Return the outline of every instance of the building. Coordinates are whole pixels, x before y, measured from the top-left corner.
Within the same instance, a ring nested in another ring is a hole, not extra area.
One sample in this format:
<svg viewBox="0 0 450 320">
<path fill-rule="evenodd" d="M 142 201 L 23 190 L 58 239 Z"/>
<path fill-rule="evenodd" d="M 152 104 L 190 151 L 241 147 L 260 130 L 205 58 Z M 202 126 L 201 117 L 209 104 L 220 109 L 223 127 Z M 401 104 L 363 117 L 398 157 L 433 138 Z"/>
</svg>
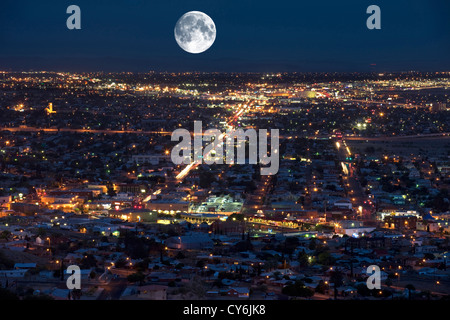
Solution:
<svg viewBox="0 0 450 320">
<path fill-rule="evenodd" d="M 192 204 L 188 212 L 197 213 L 218 213 L 223 214 L 230 215 L 234 213 L 240 213 L 242 209 L 243 205 L 242 199 L 234 199 L 231 195 L 221 197 L 215 196 L 208 197 L 206 201 L 199 204 Z"/>
<path fill-rule="evenodd" d="M 115 190 L 118 190 L 119 193 L 128 193 L 133 194 L 146 193 L 148 190 L 148 186 L 145 184 L 131 184 L 122 183 L 115 185 Z"/>
<path fill-rule="evenodd" d="M 247 299 L 249 298 L 250 292 L 249 288 L 245 287 L 232 287 L 227 291 L 227 295 L 231 297 Z"/>
<path fill-rule="evenodd" d="M 10 209 L 15 211 L 16 212 L 25 213 L 23 214 L 29 215 L 33 215 L 39 211 L 40 210 L 39 205 L 34 204 L 32 203 L 18 202 L 14 202 L 10 204 Z"/>
<path fill-rule="evenodd" d="M 353 237 L 346 239 L 345 246 L 345 251 L 353 249 L 351 248 L 366 249 L 382 248 L 389 247 L 391 244 L 391 239 L 383 237 L 371 237 L 351 238 Z"/>
<path fill-rule="evenodd" d="M 147 202 L 146 207 L 146 209 L 151 210 L 165 212 L 169 213 L 182 212 L 187 212 L 189 209 L 189 202 L 184 201 L 180 201 L 173 199 L 175 200 L 157 200 L 149 202 Z"/>
<path fill-rule="evenodd" d="M 335 233 L 342 235 L 346 235 L 350 237 L 354 237 L 356 238 L 364 236 L 369 233 L 375 230 L 377 228 L 373 227 L 362 226 L 348 227 L 343 227 L 339 225 L 335 228 Z"/>
<path fill-rule="evenodd" d="M 8 210 L 10 210 L 10 208 L 9 206 L 12 200 L 12 197 L 10 196 L 1 196 L 0 199 L 0 208 Z"/>
<path fill-rule="evenodd" d="M 333 203 L 334 207 L 344 209 L 352 209 L 352 202 L 350 200 L 346 199 L 342 199 L 337 201 L 336 201 Z"/>
<path fill-rule="evenodd" d="M 122 300 L 167 300 L 167 286 L 161 285 L 146 285 L 144 286 L 136 286 L 128 287 L 124 292 L 120 298 Z"/>
<path fill-rule="evenodd" d="M 228 216 L 226 215 L 221 214 L 217 213 L 218 214 L 200 213 L 196 214 L 192 213 L 181 213 L 181 218 L 188 222 L 196 224 L 206 223 L 209 225 L 213 224 L 215 222 L 219 221 L 224 221 L 226 220 Z"/>
<path fill-rule="evenodd" d="M 15 279 L 20 278 L 24 278 L 28 270 L 29 269 L 16 269 L 12 270 L 0 270 L 0 279 L 5 279 L 10 278 Z"/>
<path fill-rule="evenodd" d="M 431 104 L 430 111 L 433 112 L 446 111 L 447 109 L 447 104 L 445 103 L 440 102 L 436 102 L 436 103 Z"/>
<path fill-rule="evenodd" d="M 377 219 L 381 221 L 385 221 L 385 218 L 388 216 L 414 216 L 418 218 L 420 218 L 420 214 L 416 211 L 412 210 L 404 211 L 399 211 L 395 209 L 384 209 L 380 212 L 377 212 Z"/>
<path fill-rule="evenodd" d="M 161 160 L 170 160 L 170 157 L 166 156 L 158 155 L 133 155 L 131 161 L 133 163 L 135 163 L 141 165 L 146 164 L 157 165 L 159 164 Z"/>
<path fill-rule="evenodd" d="M 56 210 L 61 210 L 65 212 L 70 212 L 74 210 L 77 205 L 81 202 L 83 201 L 78 199 L 78 196 L 75 196 L 67 194 L 58 194 L 50 195 L 51 194 L 44 196 L 41 197 L 41 201 L 44 205 L 48 206 L 49 209 Z"/>
<path fill-rule="evenodd" d="M 145 209 L 140 209 L 126 208 L 128 209 L 123 209 L 118 211 L 114 210 L 109 211 L 109 216 L 111 217 L 115 217 L 120 218 L 129 222 L 143 222 L 152 223 L 157 221 L 157 212 L 151 210 Z"/>
<path fill-rule="evenodd" d="M 168 248 L 175 249 L 187 250 L 192 249 L 196 249 L 213 248 L 213 242 L 211 238 L 206 234 L 194 234 L 196 235 L 191 235 L 172 237 L 167 239 L 165 243 Z"/>
<path fill-rule="evenodd" d="M 386 229 L 387 228 L 399 230 L 404 230 L 408 229 L 411 230 L 415 230 L 416 228 L 417 221 L 417 217 L 412 215 L 403 215 L 399 216 L 386 216 L 384 220 Z"/>
</svg>

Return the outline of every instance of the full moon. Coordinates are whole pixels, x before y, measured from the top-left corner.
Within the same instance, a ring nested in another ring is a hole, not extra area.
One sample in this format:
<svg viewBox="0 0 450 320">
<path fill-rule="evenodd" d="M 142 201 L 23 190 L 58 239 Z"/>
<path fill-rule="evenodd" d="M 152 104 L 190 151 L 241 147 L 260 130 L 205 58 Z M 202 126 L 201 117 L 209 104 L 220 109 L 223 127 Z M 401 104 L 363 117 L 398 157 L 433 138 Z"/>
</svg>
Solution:
<svg viewBox="0 0 450 320">
<path fill-rule="evenodd" d="M 204 52 L 214 43 L 216 36 L 216 28 L 214 22 L 209 16 L 202 12 L 196 11 L 191 11 L 184 14 L 176 23 L 174 31 L 176 41 L 181 48 L 187 52 L 195 54 Z"/>
</svg>

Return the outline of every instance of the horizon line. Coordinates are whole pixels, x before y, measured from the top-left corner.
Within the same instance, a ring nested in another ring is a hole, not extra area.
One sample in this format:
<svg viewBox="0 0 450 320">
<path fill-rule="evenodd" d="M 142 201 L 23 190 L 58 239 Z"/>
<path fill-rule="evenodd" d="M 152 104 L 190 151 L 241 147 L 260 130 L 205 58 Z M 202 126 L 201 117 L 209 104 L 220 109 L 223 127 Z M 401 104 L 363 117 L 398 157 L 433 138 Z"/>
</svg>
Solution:
<svg viewBox="0 0 450 320">
<path fill-rule="evenodd" d="M 42 69 L 38 70 L 36 69 L 10 70 L 0 69 L 0 73 L 78 73 L 82 74 L 91 73 L 120 74 L 193 74 L 306 74 L 375 74 L 379 75 L 394 74 L 421 73 L 422 74 L 432 73 L 437 74 L 444 74 L 448 73 L 450 76 L 450 70 L 443 70 L 439 71 L 435 70 L 421 70 L 385 71 L 274 71 L 202 71 L 198 70 L 182 71 L 155 70 L 143 71 L 106 71 L 102 70 L 92 71 L 70 71 L 46 69 Z"/>
</svg>

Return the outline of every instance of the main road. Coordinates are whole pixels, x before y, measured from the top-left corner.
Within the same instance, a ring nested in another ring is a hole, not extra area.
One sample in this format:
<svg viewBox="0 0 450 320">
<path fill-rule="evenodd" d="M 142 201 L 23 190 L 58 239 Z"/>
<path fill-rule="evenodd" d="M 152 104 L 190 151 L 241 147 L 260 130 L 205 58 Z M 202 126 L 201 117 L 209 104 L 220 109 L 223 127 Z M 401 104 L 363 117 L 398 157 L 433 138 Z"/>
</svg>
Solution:
<svg viewBox="0 0 450 320">
<path fill-rule="evenodd" d="M 188 176 L 191 171 L 200 165 L 202 160 L 195 160 L 189 164 L 182 170 L 180 172 L 176 177 L 177 181 L 181 181 L 187 176 Z M 239 107 L 235 113 L 226 121 L 228 126 L 229 127 L 234 128 L 234 127 L 233 123 L 237 121 L 242 113 L 243 113 L 249 110 L 245 110 L 251 107 L 252 103 L 248 104 L 250 105 L 239 105 Z M 226 133 L 222 133 L 218 139 L 223 141 L 223 139 L 227 137 Z M 203 154 L 203 159 L 208 158 L 208 157 L 212 151 L 212 149 L 210 152 L 204 155 Z M 223 142 L 218 145 L 222 147 Z"/>
<path fill-rule="evenodd" d="M 424 108 L 424 107 L 420 105 L 416 105 L 405 103 L 400 103 L 389 101 L 388 102 L 384 101 L 365 100 L 351 99 L 338 98 L 335 100 L 338 100 L 342 102 L 354 102 L 364 104 L 375 104 L 393 106 L 401 106 L 405 108 Z"/>
<path fill-rule="evenodd" d="M 407 135 L 403 136 L 399 135 L 394 136 L 386 136 L 372 137 L 350 136 L 344 136 L 345 141 L 346 140 L 361 141 L 380 141 L 397 140 L 414 139 L 435 138 L 450 138 L 450 132 L 445 132 L 441 133 L 420 134 L 412 135 Z"/>
<path fill-rule="evenodd" d="M 354 207 L 363 206 L 367 199 L 367 195 L 365 194 L 363 189 L 358 179 L 358 177 L 354 169 L 352 167 L 348 172 L 344 172 L 343 178 L 344 182 L 344 186 L 348 196 L 351 200 Z M 345 140 L 340 140 L 336 142 L 337 153 L 338 159 L 344 169 L 346 161 L 347 162 L 346 158 L 352 156 L 350 148 L 346 145 Z"/>
<path fill-rule="evenodd" d="M 153 131 L 131 130 L 113 130 L 101 129 L 69 128 L 42 128 L 26 126 L 22 126 L 18 127 L 0 127 L 0 131 L 23 132 L 40 132 L 42 131 L 48 133 L 57 133 L 61 132 L 78 133 L 84 133 L 107 134 L 146 134 L 155 135 L 153 134 L 160 135 L 171 135 L 173 132 L 163 131 Z"/>
</svg>

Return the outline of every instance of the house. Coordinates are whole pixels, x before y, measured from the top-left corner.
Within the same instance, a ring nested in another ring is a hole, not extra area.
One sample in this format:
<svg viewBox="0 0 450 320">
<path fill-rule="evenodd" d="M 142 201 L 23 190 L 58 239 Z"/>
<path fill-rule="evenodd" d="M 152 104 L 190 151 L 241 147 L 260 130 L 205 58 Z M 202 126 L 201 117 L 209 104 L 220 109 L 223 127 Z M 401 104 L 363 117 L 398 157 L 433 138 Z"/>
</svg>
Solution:
<svg viewBox="0 0 450 320">
<path fill-rule="evenodd" d="M 175 273 L 163 272 L 152 272 L 146 277 L 152 282 L 165 282 L 163 283 L 174 281 L 176 280 L 177 276 Z"/>
<path fill-rule="evenodd" d="M 340 199 L 342 200 L 335 201 L 333 204 L 334 206 L 338 208 L 347 209 L 351 210 L 352 208 L 352 202 L 350 200 L 346 199 Z"/>
<path fill-rule="evenodd" d="M 198 249 L 209 248 L 213 247 L 213 241 L 208 235 L 198 234 L 196 235 L 188 235 L 184 236 L 172 237 L 166 240 L 166 246 L 172 249 L 179 249 L 183 250 L 192 249 Z"/>
<path fill-rule="evenodd" d="M 436 269 L 434 268 L 425 267 L 418 270 L 418 274 L 421 275 L 434 275 L 436 273 Z"/>
<path fill-rule="evenodd" d="M 167 300 L 167 286 L 159 285 L 149 285 L 145 286 L 139 287 L 139 298 L 142 298 L 148 300 Z"/>
<path fill-rule="evenodd" d="M 224 278 L 224 279 L 221 280 L 221 283 L 226 286 L 228 286 L 233 285 L 236 281 L 229 279 Z"/>
<path fill-rule="evenodd" d="M 218 297 L 220 296 L 220 292 L 217 290 L 210 290 L 206 292 L 206 295 L 209 297 Z"/>
<path fill-rule="evenodd" d="M 15 270 L 0 270 L 0 278 L 16 278 L 14 279 L 20 278 L 24 278 L 26 273 L 29 270 L 27 269 L 19 269 Z"/>
<path fill-rule="evenodd" d="M 227 291 L 227 295 L 231 297 L 241 298 L 248 299 L 250 294 L 250 289 L 246 287 L 232 287 Z"/>
<path fill-rule="evenodd" d="M 69 298 L 70 290 L 68 289 L 54 288 L 46 292 L 44 293 L 46 293 L 54 299 L 57 300 L 68 300 Z"/>
<path fill-rule="evenodd" d="M 17 270 L 20 269 L 25 270 L 32 269 L 36 268 L 36 263 L 16 263 L 13 268 Z"/>
<path fill-rule="evenodd" d="M 167 286 L 161 285 L 147 285 L 143 286 L 133 286 L 127 287 L 120 297 L 121 300 L 167 300 Z"/>
<path fill-rule="evenodd" d="M 356 238 L 363 236 L 366 234 L 368 234 L 376 229 L 375 227 L 367 227 L 361 226 L 363 227 L 350 227 L 346 228 L 338 227 L 335 228 L 335 232 L 338 234 L 345 235 Z"/>
<path fill-rule="evenodd" d="M 78 253 L 68 253 L 64 259 L 64 262 L 70 264 L 74 264 L 80 262 L 83 258 L 84 257 L 83 255 Z"/>
</svg>

